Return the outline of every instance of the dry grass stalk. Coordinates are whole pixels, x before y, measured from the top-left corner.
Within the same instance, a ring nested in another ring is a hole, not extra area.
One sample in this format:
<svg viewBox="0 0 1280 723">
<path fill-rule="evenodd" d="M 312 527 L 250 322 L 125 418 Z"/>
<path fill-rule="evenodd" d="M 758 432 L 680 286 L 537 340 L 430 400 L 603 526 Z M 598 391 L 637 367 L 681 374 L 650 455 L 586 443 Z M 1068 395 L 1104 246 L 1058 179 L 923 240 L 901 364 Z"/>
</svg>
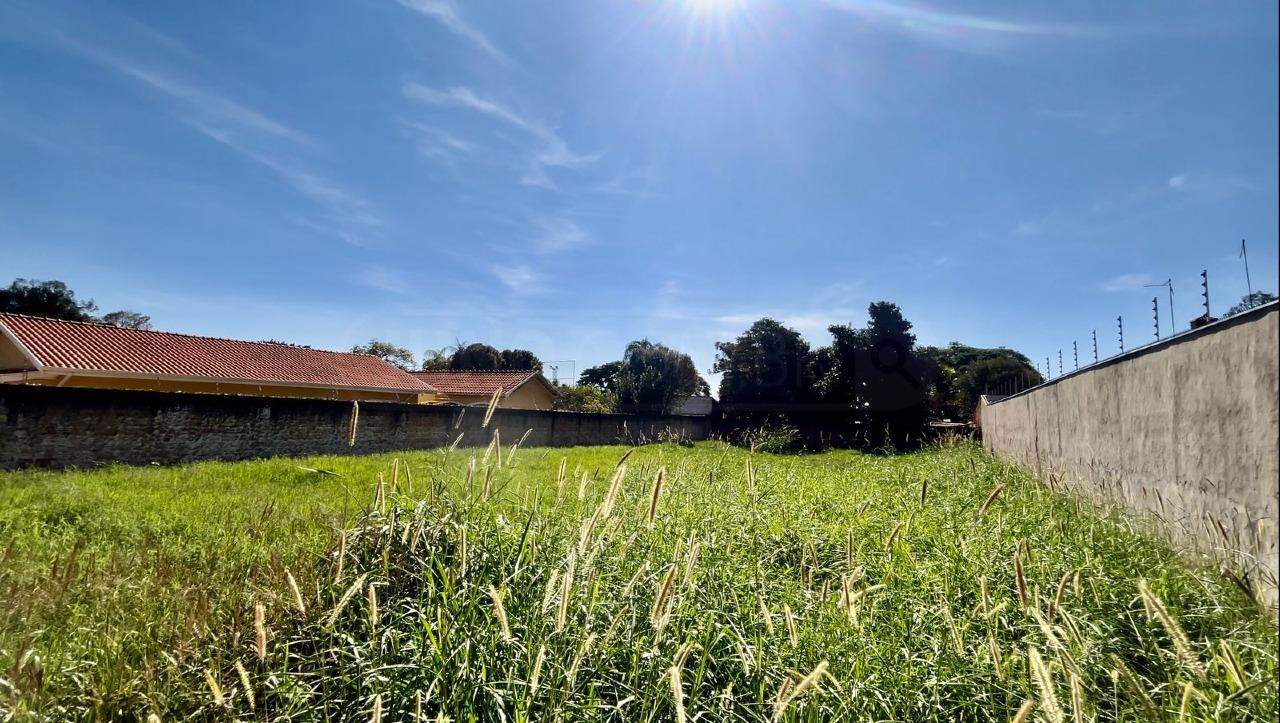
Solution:
<svg viewBox="0 0 1280 723">
<path fill-rule="evenodd" d="M 501 398 L 501 388 L 495 389 L 494 393 L 489 402 L 482 424 L 482 428 L 487 428 L 498 405 Z"/>
<path fill-rule="evenodd" d="M 306 609 L 302 594 L 296 580 L 290 571 L 285 569 L 286 580 L 294 599 L 295 604 L 301 614 L 305 615 Z"/>
<path fill-rule="evenodd" d="M 265 606 L 261 603 L 255 603 L 254 610 L 254 624 L 256 648 L 257 655 L 259 660 L 265 660 L 267 652 L 267 633 L 265 625 Z"/>
<path fill-rule="evenodd" d="M 1021 705 L 1015 715 L 1012 719 L 1012 723 L 1024 723 L 1030 719 L 1030 715 L 1034 708 L 1034 703 L 1030 700 L 1026 700 Z"/>
<path fill-rule="evenodd" d="M 542 668 L 545 662 L 546 654 L 546 650 L 545 645 L 540 645 L 531 674 L 529 682 L 529 690 L 531 694 L 537 691 L 538 687 Z"/>
<path fill-rule="evenodd" d="M 348 438 L 348 446 L 353 447 L 356 443 L 359 415 L 359 401 L 353 401 L 351 412 L 349 417 Z"/>
<path fill-rule="evenodd" d="M 577 491 L 577 499 L 582 501 L 585 497 L 586 489 L 589 480 L 587 472 L 585 470 L 580 473 L 579 480 L 579 485 Z"/>
<path fill-rule="evenodd" d="M 421 690 L 415 691 L 414 698 L 414 712 L 412 720 L 412 723 L 421 723 L 422 717 L 422 708 L 423 698 Z"/>
<path fill-rule="evenodd" d="M 1231 682 L 1237 691 L 1244 689 L 1246 685 L 1247 678 L 1243 668 L 1235 652 L 1230 643 L 1225 640 L 1221 640 L 1219 644 L 1220 654 L 1220 658 L 1223 662 L 1228 677 Z"/>
<path fill-rule="evenodd" d="M 576 555 L 571 551 L 561 583 L 560 598 L 556 624 L 556 632 L 562 631 L 566 625 L 576 562 Z"/>
<path fill-rule="evenodd" d="M 1031 606 L 1031 600 L 1024 569 L 1021 544 L 1015 550 L 1013 559 L 1016 587 L 1020 603 L 1025 608 Z"/>
<path fill-rule="evenodd" d="M 1160 709 L 1151 698 L 1141 680 L 1118 655 L 1112 654 L 1111 661 L 1114 667 L 1116 677 L 1124 684 L 1142 705 L 1149 719 L 1156 720 L 1163 718 Z"/>
<path fill-rule="evenodd" d="M 1190 720 L 1191 708 L 1193 699 L 1196 694 L 1196 690 L 1193 684 L 1189 682 L 1184 682 L 1182 694 L 1179 709 L 1179 715 L 1178 719 L 1180 722 Z"/>
<path fill-rule="evenodd" d="M 370 582 L 367 587 L 368 613 L 370 628 L 374 631 L 378 630 L 380 619 L 378 601 L 375 584 Z"/>
<path fill-rule="evenodd" d="M 746 470 L 748 485 L 748 493 L 754 495 L 755 491 L 755 483 L 756 477 L 754 465 L 752 460 L 749 456 L 746 461 Z"/>
<path fill-rule="evenodd" d="M 381 723 L 382 717 L 382 698 L 381 694 L 377 694 L 373 697 L 370 723 Z"/>
<path fill-rule="evenodd" d="M 1140 579 L 1139 584 L 1140 593 L 1155 618 L 1165 629 L 1173 643 L 1176 655 L 1183 665 L 1200 677 L 1204 677 L 1205 670 L 1188 637 L 1181 626 L 1168 610 L 1161 599 L 1150 589 L 1149 585 L 1145 579 Z"/>
<path fill-rule="evenodd" d="M 510 642 L 514 640 L 509 627 L 508 620 L 505 609 L 503 605 L 501 592 L 491 584 L 488 588 L 488 592 L 494 606 L 493 610 L 501 631 L 502 639 L 506 642 Z"/>
<path fill-rule="evenodd" d="M 922 483 L 919 501 L 919 505 L 921 509 L 926 507 L 929 488 L 929 482 L 926 478 Z"/>
<path fill-rule="evenodd" d="M 988 631 L 988 648 L 995 671 L 998 679 L 1003 681 L 1005 676 L 1002 652 L 992 629 Z"/>
<path fill-rule="evenodd" d="M 211 693 L 213 702 L 216 706 L 223 707 L 226 705 L 226 700 L 221 688 L 211 669 L 204 670 L 204 676 Z"/>
<path fill-rule="evenodd" d="M 798 632 L 795 618 L 788 604 L 783 603 L 783 615 L 787 630 L 789 643 L 794 648 L 798 646 Z"/>
<path fill-rule="evenodd" d="M 899 520 L 892 529 L 886 540 L 884 547 L 886 552 L 890 551 L 897 540 L 900 533 L 905 523 Z"/>
<path fill-rule="evenodd" d="M 947 626 L 952 644 L 955 650 L 958 655 L 964 655 L 965 651 L 962 637 L 959 631 L 955 620 L 951 612 L 948 604 L 944 601 L 941 608 L 944 620 Z"/>
<path fill-rule="evenodd" d="M 677 570 L 675 563 L 669 563 L 656 591 L 651 611 L 650 618 L 652 625 L 660 631 L 665 624 L 669 611 Z"/>
<path fill-rule="evenodd" d="M 248 672 L 241 661 L 237 659 L 234 663 L 235 668 L 245 693 L 246 700 L 248 703 L 251 711 L 256 710 L 256 699 Z"/>
<path fill-rule="evenodd" d="M 337 555 L 337 565 L 333 583 L 336 584 L 340 581 L 343 575 L 345 562 L 346 534 L 346 530 L 339 530 L 339 537 Z"/>
<path fill-rule="evenodd" d="M 596 634 L 591 632 L 581 644 L 569 669 L 566 674 L 566 678 L 570 687 L 572 687 L 574 683 L 582 661 L 596 639 Z"/>
<path fill-rule="evenodd" d="M 668 674 L 676 716 L 677 723 L 686 723 L 687 720 L 684 703 L 684 694 L 681 679 L 681 672 L 679 667 L 673 665 L 669 669 Z"/>
<path fill-rule="evenodd" d="M 563 498 L 563 492 L 566 480 L 566 476 L 567 456 L 562 456 L 559 465 L 557 475 L 557 503 Z"/>
<path fill-rule="evenodd" d="M 769 635 L 774 635 L 775 631 L 771 613 L 766 605 L 762 595 L 758 595 L 759 609 Z"/>
<path fill-rule="evenodd" d="M 486 467 L 482 488 L 482 493 L 481 497 L 482 501 L 487 501 L 491 495 L 492 489 L 492 479 L 493 467 Z"/>
<path fill-rule="evenodd" d="M 773 721 L 779 721 L 790 704 L 804 694 L 810 689 L 816 687 L 822 677 L 827 676 L 828 661 L 823 660 L 815 668 L 784 695 L 780 694 L 779 700 L 775 708 Z"/>
<path fill-rule="evenodd" d="M 651 529 L 654 525 L 659 501 L 662 491 L 666 476 L 666 467 L 661 467 L 657 472 L 651 491 L 650 498 L 646 520 L 647 527 Z"/>
<path fill-rule="evenodd" d="M 1069 677 L 1069 681 L 1071 696 L 1073 723 L 1083 723 L 1086 719 L 1086 708 L 1085 695 L 1082 681 L 1079 675 L 1070 672 Z"/>
<path fill-rule="evenodd" d="M 1064 723 L 1065 717 L 1056 693 L 1051 669 L 1044 661 L 1039 650 L 1034 646 L 1030 646 L 1029 651 L 1030 672 L 1033 680 L 1040 694 L 1041 707 L 1046 718 L 1052 723 Z"/>
<path fill-rule="evenodd" d="M 983 502 L 977 513 L 977 517 L 982 517 L 994 503 L 1004 490 L 1006 486 L 1002 483 L 996 486 Z"/>
<path fill-rule="evenodd" d="M 1073 571 L 1067 571 L 1060 580 L 1056 590 L 1055 595 L 1048 612 L 1049 616 L 1052 618 L 1060 607 L 1065 597 L 1067 586 L 1073 574 Z"/>
<path fill-rule="evenodd" d="M 345 607 L 360 589 L 364 584 L 367 573 L 359 576 L 347 589 L 342 595 L 326 620 L 326 627 L 332 627 Z"/>
</svg>

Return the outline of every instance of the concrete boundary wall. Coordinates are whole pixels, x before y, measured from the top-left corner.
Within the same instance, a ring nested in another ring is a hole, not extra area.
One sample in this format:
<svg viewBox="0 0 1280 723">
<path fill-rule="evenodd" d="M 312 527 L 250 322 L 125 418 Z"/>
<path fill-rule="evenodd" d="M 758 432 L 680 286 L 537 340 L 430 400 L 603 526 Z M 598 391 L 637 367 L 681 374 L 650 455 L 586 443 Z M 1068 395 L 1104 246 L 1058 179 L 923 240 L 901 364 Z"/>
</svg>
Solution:
<svg viewBox="0 0 1280 723">
<path fill-rule="evenodd" d="M 1268 599 L 1275 601 L 1277 562 L 1278 431 L 1280 427 L 1278 376 L 1278 306 L 1274 303 L 1148 346 L 982 407 L 980 414 L 984 446 L 1027 467 L 1043 479 L 1059 478 L 1088 496 L 1118 502 L 1139 513 L 1150 513 L 1174 541 L 1231 558 L 1236 568 Z"/>
<path fill-rule="evenodd" d="M 360 405 L 354 446 L 348 445 L 352 403 L 343 401 L 0 385 L 0 469 L 88 467 L 110 463 L 141 464 L 328 454 L 360 454 L 447 446 L 463 434 L 462 445 L 487 445 L 495 428 L 508 446 L 529 432 L 523 446 L 560 446 L 632 443 L 673 435 L 700 441 L 708 436 L 708 419 L 699 417 L 601 414 L 497 409 L 488 429 L 482 427 L 485 408 L 367 402 Z"/>
</svg>

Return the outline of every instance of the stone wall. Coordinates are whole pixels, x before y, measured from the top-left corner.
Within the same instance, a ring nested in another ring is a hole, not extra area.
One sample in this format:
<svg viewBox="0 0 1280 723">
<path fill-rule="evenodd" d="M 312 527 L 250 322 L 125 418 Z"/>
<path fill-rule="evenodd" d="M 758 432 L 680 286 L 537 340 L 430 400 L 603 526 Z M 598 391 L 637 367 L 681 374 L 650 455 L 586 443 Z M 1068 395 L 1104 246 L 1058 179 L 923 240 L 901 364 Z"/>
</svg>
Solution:
<svg viewBox="0 0 1280 723">
<path fill-rule="evenodd" d="M 348 444 L 352 403 L 338 401 L 0 385 L 0 469 L 31 467 L 86 467 L 108 463 L 167 464 L 209 459 L 226 460 L 321 454 L 357 454 L 438 447 L 452 443 L 461 434 L 463 446 L 488 444 L 492 429 L 498 429 L 505 444 L 513 444 L 528 432 L 524 446 L 561 446 L 635 443 L 673 434 L 696 440 L 707 438 L 709 424 L 705 418 L 655 415 L 622 415 L 497 409 L 488 429 L 481 428 L 485 408 L 436 405 L 426 406 L 368 402 L 360 405 L 354 446 Z"/>
<path fill-rule="evenodd" d="M 1044 479 L 1061 479 L 1086 494 L 1122 503 L 1135 512 L 1149 513 L 1174 540 L 1230 558 L 1254 586 L 1274 602 L 1277 568 L 1278 431 L 1280 427 L 1278 404 L 1278 309 L 1274 303 L 1062 377 L 1022 393 L 983 406 L 980 415 L 985 446 L 1028 467 Z"/>
</svg>

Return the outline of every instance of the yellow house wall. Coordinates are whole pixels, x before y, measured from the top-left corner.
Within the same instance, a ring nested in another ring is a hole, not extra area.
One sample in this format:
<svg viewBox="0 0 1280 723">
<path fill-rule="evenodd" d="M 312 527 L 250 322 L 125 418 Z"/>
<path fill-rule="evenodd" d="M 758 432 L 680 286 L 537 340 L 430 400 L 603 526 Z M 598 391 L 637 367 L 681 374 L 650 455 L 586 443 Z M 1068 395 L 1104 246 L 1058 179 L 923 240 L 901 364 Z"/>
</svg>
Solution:
<svg viewBox="0 0 1280 723">
<path fill-rule="evenodd" d="M 498 408 L 513 409 L 548 410 L 553 409 L 554 397 L 550 390 L 536 381 L 530 381 L 500 400 Z M 488 405 L 492 398 L 487 395 L 450 394 L 441 396 L 440 400 L 456 403 L 462 405 Z"/>
<path fill-rule="evenodd" d="M 20 370 L 30 368 L 30 363 L 13 342 L 8 339 L 1 331 L 0 333 L 0 370 Z"/>
<path fill-rule="evenodd" d="M 514 409 L 525 409 L 548 410 L 553 409 L 554 396 L 545 386 L 535 380 L 531 380 L 514 391 L 500 402 L 500 407 Z"/>
<path fill-rule="evenodd" d="M 424 403 L 435 401 L 435 395 L 428 393 L 404 393 L 350 390 L 338 390 L 315 387 L 302 387 L 282 385 L 265 385 L 135 378 L 99 377 L 84 375 L 73 375 L 68 378 L 51 378 L 30 379 L 27 384 L 83 388 L 116 389 L 219 394 L 235 394 L 257 396 L 398 402 L 407 403 Z"/>
</svg>

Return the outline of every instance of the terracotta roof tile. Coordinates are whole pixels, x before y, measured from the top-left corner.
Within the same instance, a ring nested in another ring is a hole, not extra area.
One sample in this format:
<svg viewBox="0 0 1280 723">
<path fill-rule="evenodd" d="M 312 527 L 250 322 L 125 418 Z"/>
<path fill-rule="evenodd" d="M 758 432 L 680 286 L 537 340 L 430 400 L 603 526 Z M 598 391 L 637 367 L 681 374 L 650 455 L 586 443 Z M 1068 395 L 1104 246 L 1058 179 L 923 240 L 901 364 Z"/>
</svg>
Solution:
<svg viewBox="0 0 1280 723">
<path fill-rule="evenodd" d="M 532 378 L 542 376 L 538 371 L 425 371 L 411 373 L 416 377 L 443 394 L 491 396 L 497 389 L 501 389 L 504 397 L 510 394 L 517 388 Z"/>
<path fill-rule="evenodd" d="M 410 392 L 429 392 L 433 389 L 420 379 L 374 356 L 326 351 L 266 342 L 252 342 L 118 327 L 96 323 L 76 322 L 13 314 L 0 314 L 0 324 L 9 330 L 45 368 L 238 381 Z"/>
</svg>

